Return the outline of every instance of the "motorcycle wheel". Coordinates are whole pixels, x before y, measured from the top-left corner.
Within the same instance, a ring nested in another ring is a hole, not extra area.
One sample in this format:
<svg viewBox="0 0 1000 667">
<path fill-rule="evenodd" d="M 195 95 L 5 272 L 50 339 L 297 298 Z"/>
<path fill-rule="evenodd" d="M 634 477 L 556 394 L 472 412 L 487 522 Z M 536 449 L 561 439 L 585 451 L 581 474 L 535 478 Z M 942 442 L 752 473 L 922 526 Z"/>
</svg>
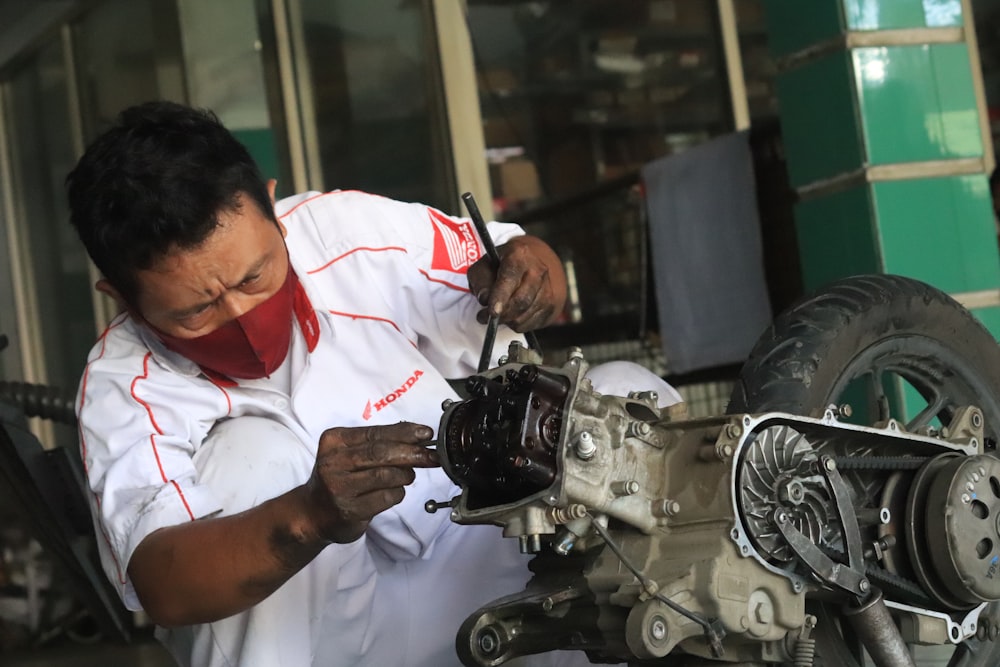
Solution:
<svg viewBox="0 0 1000 667">
<path fill-rule="evenodd" d="M 781 314 L 759 339 L 743 367 L 731 398 L 727 413 L 783 412 L 816 416 L 829 406 L 851 402 L 854 422 L 872 424 L 894 417 L 908 429 L 947 426 L 958 407 L 976 404 L 984 413 L 986 446 L 994 456 L 1000 425 L 1000 347 L 990 333 L 964 308 L 945 293 L 919 281 L 892 275 L 855 276 L 835 282 Z M 837 607 L 819 604 L 811 610 L 818 615 L 816 667 L 857 667 L 871 663 L 845 624 L 841 626 Z M 994 667 L 1000 664 L 1000 641 L 981 641 L 975 637 L 950 647 L 912 647 L 919 664 L 958 667 Z M 1000 604 L 994 602 L 984 610 L 981 618 L 1000 619 Z M 902 394 L 913 417 L 900 415 Z"/>
</svg>

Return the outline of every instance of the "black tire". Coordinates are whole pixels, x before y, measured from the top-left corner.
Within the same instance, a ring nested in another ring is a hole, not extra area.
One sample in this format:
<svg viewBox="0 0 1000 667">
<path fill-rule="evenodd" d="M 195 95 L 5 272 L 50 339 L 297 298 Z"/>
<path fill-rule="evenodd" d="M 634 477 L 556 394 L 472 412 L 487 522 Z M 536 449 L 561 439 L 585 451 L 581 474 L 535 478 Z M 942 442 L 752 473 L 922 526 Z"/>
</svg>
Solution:
<svg viewBox="0 0 1000 667">
<path fill-rule="evenodd" d="M 961 305 L 944 293 L 922 282 L 897 276 L 873 275 L 852 277 L 835 282 L 781 314 L 758 341 L 742 369 L 728 408 L 729 413 L 785 412 L 802 415 L 818 415 L 830 404 L 841 405 L 848 388 L 865 390 L 868 405 L 855 407 L 854 421 L 872 423 L 895 415 L 885 392 L 886 377 L 897 377 L 912 386 L 928 404 L 905 426 L 910 429 L 935 423 L 947 426 L 957 406 L 976 405 L 984 412 L 987 447 L 994 446 L 1000 429 L 1000 347 L 990 333 Z M 837 632 L 835 621 L 819 625 L 828 630 L 819 634 L 816 665 L 856 667 L 858 647 Z M 971 667 L 995 667 L 1000 664 L 1000 642 L 980 642 L 973 638 L 956 647 L 948 665 Z M 835 620 L 836 609 L 824 606 L 814 611 Z M 994 602 L 983 613 L 996 617 L 999 606 Z"/>
</svg>

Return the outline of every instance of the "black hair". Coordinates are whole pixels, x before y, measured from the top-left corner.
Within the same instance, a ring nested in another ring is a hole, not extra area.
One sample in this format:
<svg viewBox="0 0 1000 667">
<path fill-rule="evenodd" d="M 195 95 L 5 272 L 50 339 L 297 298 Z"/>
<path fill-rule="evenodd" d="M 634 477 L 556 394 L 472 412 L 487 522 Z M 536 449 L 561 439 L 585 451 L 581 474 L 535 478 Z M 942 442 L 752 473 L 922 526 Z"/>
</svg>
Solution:
<svg viewBox="0 0 1000 667">
<path fill-rule="evenodd" d="M 136 271 L 146 269 L 171 250 L 197 247 L 218 227 L 218 214 L 238 208 L 243 192 L 273 221 L 274 215 L 266 184 L 248 150 L 224 127 L 213 112 L 159 100 L 130 107 L 119 114 L 114 125 L 91 143 L 66 180 L 71 222 L 96 267 L 127 302 L 134 305 L 137 293 Z"/>
</svg>

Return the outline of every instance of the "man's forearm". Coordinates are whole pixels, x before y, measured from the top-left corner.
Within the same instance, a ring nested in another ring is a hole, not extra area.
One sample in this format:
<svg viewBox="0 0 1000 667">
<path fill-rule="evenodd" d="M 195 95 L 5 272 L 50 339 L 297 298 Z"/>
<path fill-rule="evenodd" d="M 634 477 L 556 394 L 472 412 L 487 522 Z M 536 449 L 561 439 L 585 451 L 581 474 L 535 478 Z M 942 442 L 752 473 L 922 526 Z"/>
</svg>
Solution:
<svg viewBox="0 0 1000 667">
<path fill-rule="evenodd" d="M 300 487 L 240 514 L 214 519 L 206 519 L 160 529 L 147 536 L 136 549 L 129 563 L 128 571 L 144 609 L 154 622 L 167 627 L 216 621 L 248 609 L 268 596 L 311 561 L 329 543 L 319 537 L 305 518 L 306 488 Z"/>
</svg>

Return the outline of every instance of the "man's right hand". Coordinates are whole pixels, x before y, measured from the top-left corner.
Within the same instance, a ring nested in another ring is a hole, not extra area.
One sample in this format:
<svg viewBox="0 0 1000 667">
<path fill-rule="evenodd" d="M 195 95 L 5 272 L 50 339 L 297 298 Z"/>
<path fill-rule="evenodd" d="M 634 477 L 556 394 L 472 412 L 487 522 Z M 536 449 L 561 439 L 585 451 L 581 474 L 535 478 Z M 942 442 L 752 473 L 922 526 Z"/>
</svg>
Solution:
<svg viewBox="0 0 1000 667">
<path fill-rule="evenodd" d="M 332 428 L 325 431 L 320 438 L 315 466 L 307 485 L 310 517 L 318 538 L 331 542 L 346 543 L 361 538 L 371 518 L 402 501 L 405 487 L 415 480 L 415 468 L 438 467 L 438 454 L 425 446 L 434 433 L 428 426 L 405 422 L 390 425 L 347 428 Z"/>
<path fill-rule="evenodd" d="M 415 480 L 414 468 L 439 466 L 436 452 L 425 446 L 432 435 L 430 427 L 400 422 L 395 425 L 329 429 L 322 434 L 313 471 L 307 483 L 241 513 L 161 528 L 146 536 L 133 553 L 128 569 L 145 612 L 158 624 L 168 627 L 216 621 L 244 610 L 265 598 L 301 569 L 332 542 L 346 543 L 359 539 L 374 516 L 402 501 L 405 486 Z"/>
</svg>

